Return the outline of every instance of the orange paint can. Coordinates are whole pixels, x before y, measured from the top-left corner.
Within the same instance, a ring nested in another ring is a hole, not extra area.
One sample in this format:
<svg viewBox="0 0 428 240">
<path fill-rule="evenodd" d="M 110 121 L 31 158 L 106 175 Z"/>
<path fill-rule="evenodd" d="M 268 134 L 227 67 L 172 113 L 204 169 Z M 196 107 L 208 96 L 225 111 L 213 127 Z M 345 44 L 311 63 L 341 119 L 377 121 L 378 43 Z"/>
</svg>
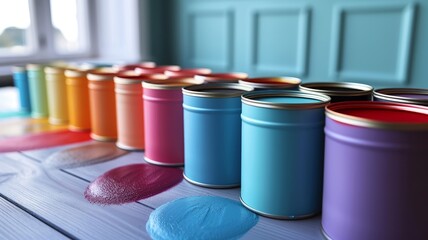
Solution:
<svg viewBox="0 0 428 240">
<path fill-rule="evenodd" d="M 87 71 L 83 70 L 75 69 L 67 69 L 65 72 L 67 93 L 68 101 L 69 124 L 68 126 L 71 131 L 85 131 L 91 129 L 90 109 L 89 98 L 88 81 L 87 76 Z"/>
<path fill-rule="evenodd" d="M 114 77 L 117 73 L 115 69 L 109 68 L 100 68 L 98 69 L 90 70 L 87 75 L 89 92 L 90 111 L 91 123 L 91 136 L 94 140 L 103 141 L 115 141 L 117 138 L 116 103 L 114 88 Z"/>
<path fill-rule="evenodd" d="M 117 147 L 127 150 L 144 150 L 145 146 L 144 133 L 144 114 L 143 99 L 142 97 L 143 93 L 142 82 L 148 80 L 159 80 L 166 79 L 167 76 L 160 74 L 139 74 L 133 71 L 122 71 L 114 78 L 115 86 L 117 121 L 118 138 L 116 144 Z"/>
</svg>

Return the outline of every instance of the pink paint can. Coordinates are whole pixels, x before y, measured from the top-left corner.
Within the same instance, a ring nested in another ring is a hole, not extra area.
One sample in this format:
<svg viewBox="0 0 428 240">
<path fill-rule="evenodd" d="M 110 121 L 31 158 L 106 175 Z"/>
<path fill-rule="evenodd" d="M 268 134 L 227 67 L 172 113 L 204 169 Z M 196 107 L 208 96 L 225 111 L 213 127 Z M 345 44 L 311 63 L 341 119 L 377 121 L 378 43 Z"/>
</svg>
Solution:
<svg viewBox="0 0 428 240">
<path fill-rule="evenodd" d="M 141 96 L 143 92 L 141 84 L 144 80 L 166 79 L 166 75 L 156 74 L 138 74 L 131 70 L 121 72 L 114 78 L 115 86 L 116 107 L 118 139 L 117 138 L 116 146 L 122 149 L 129 150 L 143 150 L 145 146 L 144 137 L 144 123 L 143 100 Z"/>
<path fill-rule="evenodd" d="M 145 133 L 145 160 L 150 163 L 158 165 L 175 166 L 183 166 L 184 162 L 184 140 L 183 117 L 183 102 L 182 87 L 204 83 L 192 78 L 158 80 L 148 80 L 143 82 L 144 115 Z"/>
</svg>

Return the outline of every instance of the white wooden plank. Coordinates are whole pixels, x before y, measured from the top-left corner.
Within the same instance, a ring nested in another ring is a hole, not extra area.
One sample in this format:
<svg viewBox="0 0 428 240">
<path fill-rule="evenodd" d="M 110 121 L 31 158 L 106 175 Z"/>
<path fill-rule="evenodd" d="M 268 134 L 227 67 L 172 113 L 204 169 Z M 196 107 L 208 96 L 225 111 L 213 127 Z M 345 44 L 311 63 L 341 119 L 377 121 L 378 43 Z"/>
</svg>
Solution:
<svg viewBox="0 0 428 240">
<path fill-rule="evenodd" d="M 48 158 L 50 155 L 61 150 L 67 149 L 79 146 L 82 146 L 95 141 L 88 141 L 86 142 L 82 142 L 64 145 L 59 146 L 55 147 L 41 149 L 22 151 L 21 153 L 25 155 L 35 159 L 39 161 L 41 161 Z"/>
<path fill-rule="evenodd" d="M 34 217 L 24 211 L 11 203 L 0 197 L 0 237 L 3 239 L 17 240 L 24 239 L 68 239 L 68 238 Z"/>
<path fill-rule="evenodd" d="M 323 239 L 320 230 L 320 215 L 306 220 L 278 220 L 261 217 L 259 219 L 259 223 L 246 234 L 242 239 Z M 138 201 L 155 209 L 163 204 L 178 198 L 192 196 L 208 195 L 224 197 L 239 201 L 240 188 L 228 189 L 212 189 L 196 186 L 183 180 L 180 184 L 164 192 L 146 199 Z M 113 161 L 107 162 L 85 167 L 65 170 L 75 175 L 91 181 L 103 173 L 116 167 L 134 163 L 141 163 L 144 154 L 140 152 L 136 152 L 120 157 Z"/>
<path fill-rule="evenodd" d="M 0 177 L 0 193 L 25 208 L 61 229 L 74 237 L 82 239 L 136 239 L 149 238 L 145 230 L 145 225 L 152 209 L 146 207 L 138 203 L 134 203 L 117 206 L 102 206 L 90 204 L 83 196 L 84 191 L 89 183 L 58 170 L 51 170 L 47 172 L 36 162 L 18 153 L 9 153 L 0 155 Z"/>
</svg>

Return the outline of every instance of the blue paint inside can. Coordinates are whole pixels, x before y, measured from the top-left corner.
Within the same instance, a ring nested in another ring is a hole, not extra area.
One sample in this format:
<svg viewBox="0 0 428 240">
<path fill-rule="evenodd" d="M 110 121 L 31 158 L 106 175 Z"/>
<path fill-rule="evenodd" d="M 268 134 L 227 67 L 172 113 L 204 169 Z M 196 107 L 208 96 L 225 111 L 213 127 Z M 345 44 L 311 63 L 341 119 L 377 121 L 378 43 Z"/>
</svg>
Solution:
<svg viewBox="0 0 428 240">
<path fill-rule="evenodd" d="M 207 196 L 192 196 L 194 197 L 181 198 L 163 205 L 152 212 L 146 225 L 146 229 L 150 236 L 155 240 L 168 239 L 238 239 L 258 223 L 258 216 L 245 208 L 238 202 L 226 198 Z"/>
</svg>

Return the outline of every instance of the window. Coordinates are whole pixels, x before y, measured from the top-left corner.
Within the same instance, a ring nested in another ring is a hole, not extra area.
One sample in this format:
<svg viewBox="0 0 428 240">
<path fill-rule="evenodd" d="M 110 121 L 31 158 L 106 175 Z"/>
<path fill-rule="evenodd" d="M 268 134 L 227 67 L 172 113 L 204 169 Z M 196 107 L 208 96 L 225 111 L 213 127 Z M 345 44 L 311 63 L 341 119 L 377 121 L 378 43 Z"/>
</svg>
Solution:
<svg viewBox="0 0 428 240">
<path fill-rule="evenodd" d="M 94 55 L 91 45 L 91 36 L 90 5 L 92 1 L 82 0 L 14 0 L 0 2 L 0 64 L 6 64 L 27 63 L 33 61 L 47 61 L 57 59 L 64 59 L 76 57 L 90 57 Z"/>
</svg>

